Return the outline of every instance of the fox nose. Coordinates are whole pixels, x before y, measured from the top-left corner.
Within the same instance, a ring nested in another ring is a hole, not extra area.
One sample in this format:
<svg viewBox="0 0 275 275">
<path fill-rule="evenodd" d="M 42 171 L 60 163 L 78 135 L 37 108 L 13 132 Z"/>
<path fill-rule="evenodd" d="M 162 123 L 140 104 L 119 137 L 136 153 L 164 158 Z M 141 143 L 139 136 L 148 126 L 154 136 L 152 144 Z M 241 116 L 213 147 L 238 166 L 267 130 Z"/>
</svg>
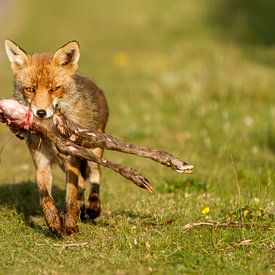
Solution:
<svg viewBox="0 0 275 275">
<path fill-rule="evenodd" d="M 41 118 L 45 117 L 47 113 L 46 112 L 44 109 L 40 109 L 36 111 L 37 116 Z"/>
</svg>

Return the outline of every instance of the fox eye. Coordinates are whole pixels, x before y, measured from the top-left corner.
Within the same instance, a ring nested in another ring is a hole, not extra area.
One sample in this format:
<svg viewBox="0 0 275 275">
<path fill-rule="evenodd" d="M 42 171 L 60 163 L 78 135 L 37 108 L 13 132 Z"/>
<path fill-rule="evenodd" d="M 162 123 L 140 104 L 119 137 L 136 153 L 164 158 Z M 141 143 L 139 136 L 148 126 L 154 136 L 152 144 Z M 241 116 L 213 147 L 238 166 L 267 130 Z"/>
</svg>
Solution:
<svg viewBox="0 0 275 275">
<path fill-rule="evenodd" d="M 60 89 L 60 86 L 57 86 L 52 88 L 48 91 L 51 93 L 52 93 Z"/>
<path fill-rule="evenodd" d="M 35 88 L 33 87 L 26 87 L 25 90 L 26 91 L 30 93 L 34 93 L 35 92 Z"/>
</svg>

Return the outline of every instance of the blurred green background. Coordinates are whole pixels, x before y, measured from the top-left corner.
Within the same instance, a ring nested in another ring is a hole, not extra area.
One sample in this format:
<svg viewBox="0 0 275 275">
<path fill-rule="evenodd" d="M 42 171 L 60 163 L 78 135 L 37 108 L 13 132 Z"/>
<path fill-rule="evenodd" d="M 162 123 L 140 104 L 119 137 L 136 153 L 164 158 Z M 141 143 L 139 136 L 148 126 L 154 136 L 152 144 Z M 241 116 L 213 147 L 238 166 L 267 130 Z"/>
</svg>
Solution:
<svg viewBox="0 0 275 275">
<path fill-rule="evenodd" d="M 3 44 L 0 48 L 0 96 L 8 97 L 12 96 L 12 75 L 4 50 L 4 38 L 13 40 L 29 53 L 54 51 L 68 41 L 76 39 L 80 42 L 81 52 L 79 73 L 92 78 L 105 92 L 110 106 L 110 116 L 107 132 L 128 141 L 168 151 L 195 165 L 195 173 L 190 176 L 183 176 L 151 162 L 107 151 L 105 157 L 117 162 L 126 163 L 144 172 L 154 185 L 155 191 L 153 195 L 146 194 L 111 172 L 104 170 L 102 191 L 103 205 L 103 222 L 107 211 L 126 209 L 141 214 L 145 208 L 151 213 L 149 207 L 157 216 L 163 203 L 168 202 L 175 206 L 165 213 L 172 213 L 184 223 L 201 218 L 201 209 L 210 205 L 209 219 L 220 219 L 239 208 L 260 209 L 270 218 L 275 214 L 272 200 L 274 196 L 275 162 L 275 2 L 271 0 L 256 1 L 218 0 L 184 1 L 144 0 L 90 1 L 86 0 L 72 1 L 36 1 L 32 0 L 10 1 L 0 0 L 0 40 Z M 23 142 L 16 140 L 5 125 L 0 125 L 1 162 L 0 167 L 0 202 L 3 207 L 15 208 L 21 213 L 33 215 L 42 213 L 33 211 L 37 206 L 36 198 L 28 205 L 17 201 L 23 181 L 27 186 L 27 194 L 33 194 L 35 188 L 33 167 L 27 150 Z M 259 251 L 252 251 L 252 257 L 236 264 L 236 270 L 246 265 L 246 270 L 267 270 L 273 261 Z M 58 194 L 65 189 L 62 173 L 56 171 L 55 189 Z M 205 261 L 205 269 L 188 268 L 183 271 L 202 271 L 215 266 Z M 176 262 L 171 269 L 155 269 L 160 272 L 178 271 Z M 234 265 L 225 260 L 224 266 L 230 269 Z M 259 263 L 261 258 L 266 260 L 262 267 Z M 61 206 L 62 196 L 56 197 Z M 255 236 L 262 236 L 260 230 Z M 88 229 L 83 225 L 83 232 Z M 252 221 L 260 222 L 261 218 Z"/>
<path fill-rule="evenodd" d="M 250 177 L 266 179 L 266 170 L 274 164 L 274 70 L 275 50 L 272 42 L 274 30 L 271 18 L 273 2 L 266 0 L 259 4 L 255 1 L 223 1 L 219 0 L 174 2 L 169 4 L 164 1 L 122 1 L 110 2 L 81 0 L 77 4 L 73 1 L 43 2 L 27 1 L 1 2 L 1 35 L 2 41 L 7 37 L 15 41 L 29 53 L 42 52 L 52 52 L 68 41 L 75 39 L 79 41 L 81 48 L 81 57 L 79 73 L 91 78 L 104 90 L 108 99 L 111 113 L 107 131 L 112 134 L 130 141 L 170 150 L 196 165 L 196 177 L 217 182 L 234 178 L 231 165 L 231 156 L 238 161 L 243 173 Z M 14 177 L 29 180 L 30 174 L 27 169 L 18 170 L 20 166 L 26 167 L 25 161 L 29 164 L 29 157 L 22 143 L 13 139 L 3 148 L 1 168 L 1 179 L 8 181 Z M 12 95 L 12 74 L 2 45 L 0 64 L 1 95 L 7 97 Z M 16 143 L 18 158 L 10 158 L 10 151 L 13 147 Z M 12 138 L 5 126 L 0 126 L 3 137 Z M 4 173 L 8 169 L 15 169 L 14 173 Z M 119 155 L 120 160 L 126 157 Z"/>
</svg>

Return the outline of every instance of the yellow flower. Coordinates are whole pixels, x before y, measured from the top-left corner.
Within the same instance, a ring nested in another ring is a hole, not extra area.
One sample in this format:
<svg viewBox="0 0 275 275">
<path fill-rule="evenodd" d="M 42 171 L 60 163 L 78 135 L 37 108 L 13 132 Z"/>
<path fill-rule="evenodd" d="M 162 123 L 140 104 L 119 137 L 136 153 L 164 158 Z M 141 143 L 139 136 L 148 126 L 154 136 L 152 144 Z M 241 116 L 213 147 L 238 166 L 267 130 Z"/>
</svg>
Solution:
<svg viewBox="0 0 275 275">
<path fill-rule="evenodd" d="M 247 209 L 243 211 L 243 216 L 246 217 L 249 213 L 249 209 L 248 211 Z"/>
<path fill-rule="evenodd" d="M 202 209 L 201 212 L 204 216 L 205 215 L 209 213 L 210 212 L 210 208 L 208 207 L 206 207 Z"/>
<path fill-rule="evenodd" d="M 129 57 L 128 53 L 124 52 L 118 52 L 114 54 L 113 58 L 113 62 L 119 67 L 127 67 L 129 63 Z"/>
</svg>

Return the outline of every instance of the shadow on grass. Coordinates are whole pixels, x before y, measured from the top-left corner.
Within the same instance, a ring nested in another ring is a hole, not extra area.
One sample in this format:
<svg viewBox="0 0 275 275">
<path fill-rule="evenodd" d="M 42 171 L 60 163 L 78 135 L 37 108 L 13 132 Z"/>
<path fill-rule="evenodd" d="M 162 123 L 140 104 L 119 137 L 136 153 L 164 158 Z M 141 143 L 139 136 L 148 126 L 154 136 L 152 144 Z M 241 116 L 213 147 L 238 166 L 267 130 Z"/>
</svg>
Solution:
<svg viewBox="0 0 275 275">
<path fill-rule="evenodd" d="M 35 182 L 20 182 L 22 183 L 10 184 L 0 184 L 0 205 L 6 208 L 11 209 L 15 209 L 17 213 L 21 215 L 28 226 L 37 230 L 45 235 L 52 237 L 55 237 L 46 226 L 42 226 L 35 221 L 33 217 L 43 217 L 43 213 L 39 204 L 39 197 L 36 184 Z M 114 218 L 121 216 L 129 218 L 136 220 L 149 220 L 153 219 L 151 215 L 142 214 L 131 210 L 119 210 L 113 212 L 111 216 Z M 65 191 L 56 186 L 53 186 L 52 191 L 53 197 L 57 206 L 60 211 L 64 211 Z M 91 223 L 101 227 L 107 227 L 111 225 L 108 222 L 99 220 Z"/>
<path fill-rule="evenodd" d="M 9 209 L 16 209 L 17 213 L 23 216 L 26 223 L 31 227 L 43 230 L 42 227 L 35 223 L 31 218 L 33 216 L 43 216 L 43 214 L 39 204 L 39 198 L 36 183 L 32 182 L 20 182 L 22 183 L 10 184 L 0 184 L 0 205 Z M 65 192 L 56 186 L 53 186 L 52 193 L 58 208 L 62 210 L 64 200 Z M 45 232 L 46 236 L 49 234 Z"/>
<path fill-rule="evenodd" d="M 275 0 L 260 0 L 262 1 L 254 0 L 213 0 L 213 9 L 210 17 L 210 21 L 221 30 L 222 35 L 224 35 L 238 42 L 246 44 L 254 44 L 264 46 L 272 46 L 275 42 Z"/>
</svg>

